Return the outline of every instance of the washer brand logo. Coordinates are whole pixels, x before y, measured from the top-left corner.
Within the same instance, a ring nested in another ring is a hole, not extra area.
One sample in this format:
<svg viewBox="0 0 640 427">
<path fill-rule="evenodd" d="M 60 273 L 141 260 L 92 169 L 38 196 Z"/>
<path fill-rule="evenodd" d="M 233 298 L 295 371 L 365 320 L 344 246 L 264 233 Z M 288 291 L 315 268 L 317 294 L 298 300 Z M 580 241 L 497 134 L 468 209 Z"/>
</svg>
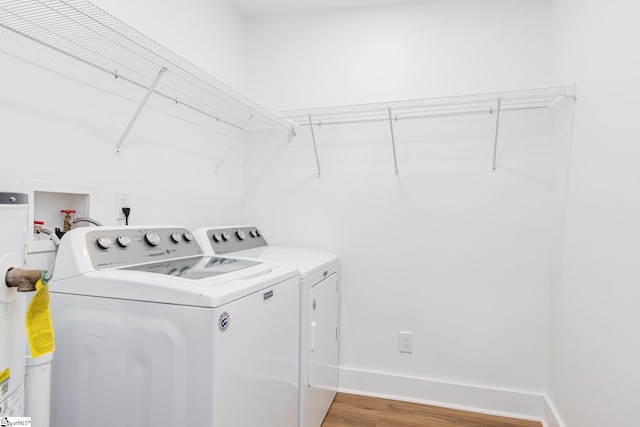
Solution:
<svg viewBox="0 0 640 427">
<path fill-rule="evenodd" d="M 230 321 L 230 317 L 228 313 L 226 312 L 225 312 L 220 316 L 219 321 L 219 327 L 221 331 L 225 331 L 228 327 Z"/>
</svg>

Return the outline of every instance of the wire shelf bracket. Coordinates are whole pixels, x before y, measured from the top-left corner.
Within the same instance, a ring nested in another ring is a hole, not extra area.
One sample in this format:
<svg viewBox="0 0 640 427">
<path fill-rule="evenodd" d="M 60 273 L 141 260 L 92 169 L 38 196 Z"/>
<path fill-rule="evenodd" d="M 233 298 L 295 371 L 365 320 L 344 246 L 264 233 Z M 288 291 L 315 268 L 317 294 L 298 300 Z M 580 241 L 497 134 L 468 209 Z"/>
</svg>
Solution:
<svg viewBox="0 0 640 427">
<path fill-rule="evenodd" d="M 152 93 L 159 82 L 163 74 L 167 71 L 167 67 L 162 67 L 158 72 L 155 78 L 146 93 L 129 123 L 125 129 L 118 142 L 116 146 L 115 152 L 116 156 L 121 154 L 121 147 L 123 143 L 134 124 L 147 102 Z"/>
<path fill-rule="evenodd" d="M 497 167 L 496 160 L 497 156 L 498 138 L 499 127 L 500 117 L 502 98 L 497 98 L 496 117 L 496 122 L 494 142 L 493 160 L 492 167 L 492 171 L 495 172 L 497 171 Z"/>
<path fill-rule="evenodd" d="M 316 140 L 315 135 L 313 128 L 313 124 L 312 117 L 311 115 L 308 115 L 309 126 L 311 134 L 313 145 L 315 156 L 317 168 L 317 176 L 321 178 L 321 168 L 318 153 Z"/>
<path fill-rule="evenodd" d="M 388 111 L 389 118 L 391 137 L 394 165 L 394 174 L 397 175 L 399 174 L 397 162 L 396 148 L 394 131 L 393 122 L 392 111 L 390 107 Z"/>
</svg>

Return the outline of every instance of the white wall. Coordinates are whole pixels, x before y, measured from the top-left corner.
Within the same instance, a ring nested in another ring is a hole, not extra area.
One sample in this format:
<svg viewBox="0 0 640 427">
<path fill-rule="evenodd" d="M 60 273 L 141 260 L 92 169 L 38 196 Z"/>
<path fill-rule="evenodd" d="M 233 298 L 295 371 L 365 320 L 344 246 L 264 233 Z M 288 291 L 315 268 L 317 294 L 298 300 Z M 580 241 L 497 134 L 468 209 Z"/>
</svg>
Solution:
<svg viewBox="0 0 640 427">
<path fill-rule="evenodd" d="M 415 4 L 337 12 L 250 18 L 247 22 L 247 95 L 276 110 L 443 96 L 519 88 L 540 87 L 559 84 L 549 80 L 549 59 L 550 29 L 548 1 L 460 0 L 455 1 L 435 0 Z"/>
<path fill-rule="evenodd" d="M 316 130 L 323 177 L 315 177 L 315 162 L 308 127 L 299 128 L 299 135 L 286 145 L 285 135 L 252 135 L 245 148 L 245 211 L 274 241 L 316 247 L 338 252 L 343 260 L 342 352 L 343 387 L 365 393 L 373 393 L 376 387 L 364 381 L 371 373 L 395 377 L 398 383 L 411 379 L 541 395 L 545 392 L 548 302 L 556 178 L 557 124 L 566 114 L 551 111 L 503 114 L 497 174 L 490 171 L 495 116 L 474 116 L 396 124 L 399 176 L 394 176 L 389 124 L 342 127 L 324 126 Z M 392 100 L 550 85 L 550 11 L 546 2 L 508 1 L 438 1 L 409 6 L 306 15 L 253 18 L 248 21 L 247 94 L 277 109 Z M 413 331 L 416 352 L 408 355 L 397 352 L 397 331 Z M 456 404 L 436 386 L 437 391 L 394 396 Z M 496 401 L 479 409 L 542 415 L 542 405 L 531 413 Z"/>
<path fill-rule="evenodd" d="M 553 6 L 558 78 L 575 78 L 579 83 L 579 100 L 577 105 L 571 163 L 563 260 L 557 282 L 553 285 L 549 358 L 549 398 L 566 427 L 640 426 L 637 404 L 640 393 L 640 342 L 637 338 L 640 315 L 637 302 L 640 298 L 638 260 L 640 256 L 640 228 L 637 224 L 640 212 L 637 184 L 640 180 L 638 132 L 639 107 L 634 97 L 639 91 L 640 60 L 635 53 L 640 33 L 636 20 L 639 10 L 636 4 L 620 1 L 603 3 L 595 1 L 555 0 Z"/>
<path fill-rule="evenodd" d="M 89 186 L 94 190 L 89 215 L 104 224 L 116 224 L 116 191 L 126 191 L 132 195 L 131 224 L 178 224 L 193 228 L 206 223 L 235 221 L 240 214 L 240 194 L 242 190 L 242 146 L 238 143 L 216 175 L 215 169 L 237 135 L 237 131 L 164 99 L 152 96 L 123 145 L 121 156 L 116 156 L 113 150 L 146 91 L 28 43 L 23 39 L 4 31 L 0 35 L 1 78 L 4 83 L 0 96 L 0 156 L 2 160 L 0 179 L 2 191 L 21 191 L 25 179 Z M 191 27 L 202 38 L 235 40 L 236 34 L 243 34 L 244 28 L 238 21 L 238 14 L 232 10 L 214 20 L 228 21 L 225 27 L 213 29 L 206 11 L 211 9 L 188 8 L 179 14 L 166 5 L 155 9 L 153 23 L 164 23 L 155 34 L 160 38 L 172 41 L 172 50 L 188 52 L 195 63 L 200 57 L 197 52 L 210 52 L 206 45 L 193 43 L 190 38 L 194 35 L 168 29 L 168 23 L 176 21 L 173 28 Z M 243 68 L 241 47 L 231 57 L 215 51 L 210 58 L 225 58 L 212 68 L 230 76 L 242 75 L 236 71 Z M 51 268 L 52 256 L 30 255 L 30 267 Z M 125 23 L 132 16 L 135 25 L 140 24 L 134 14 L 124 14 L 124 9 L 115 11 Z M 62 226 L 62 214 L 59 224 L 45 223 L 49 229 Z"/>
<path fill-rule="evenodd" d="M 134 28 L 238 91 L 244 91 L 245 18 L 228 0 L 190 0 L 186 3 L 166 0 L 137 0 L 133 2 L 125 0 L 92 0 L 92 3 Z"/>
</svg>

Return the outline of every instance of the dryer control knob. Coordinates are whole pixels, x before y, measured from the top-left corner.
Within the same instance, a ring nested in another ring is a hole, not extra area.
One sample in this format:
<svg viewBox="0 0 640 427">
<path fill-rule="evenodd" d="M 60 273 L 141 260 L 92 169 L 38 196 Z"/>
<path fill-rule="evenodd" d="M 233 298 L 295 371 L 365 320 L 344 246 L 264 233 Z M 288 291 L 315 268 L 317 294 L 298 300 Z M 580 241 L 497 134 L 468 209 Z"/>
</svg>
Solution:
<svg viewBox="0 0 640 427">
<path fill-rule="evenodd" d="M 194 237 L 193 236 L 191 232 L 187 231 L 183 233 L 183 238 L 185 242 L 192 242 Z"/>
<path fill-rule="evenodd" d="M 215 233 L 212 237 L 212 240 L 216 243 L 220 243 L 222 241 L 222 237 L 219 233 Z"/>
<path fill-rule="evenodd" d="M 223 241 L 227 241 L 231 238 L 230 237 L 229 233 L 225 232 L 224 231 L 221 235 Z"/>
<path fill-rule="evenodd" d="M 258 237 L 262 236 L 262 235 L 259 229 L 255 229 L 256 235 Z"/>
<path fill-rule="evenodd" d="M 258 235 L 255 229 L 254 229 L 250 231 L 250 234 L 252 238 L 254 238 L 258 237 Z"/>
<path fill-rule="evenodd" d="M 245 240 L 246 236 L 246 235 L 241 229 L 237 229 L 235 233 L 237 238 L 242 241 L 243 240 Z"/>
<path fill-rule="evenodd" d="M 181 237 L 179 233 L 175 232 L 173 233 L 171 233 L 170 238 L 173 243 L 180 243 L 181 239 Z"/>
<path fill-rule="evenodd" d="M 130 238 L 126 236 L 121 235 L 116 238 L 116 242 L 119 247 L 124 248 L 128 247 L 130 244 Z"/>
<path fill-rule="evenodd" d="M 102 250 L 106 250 L 111 247 L 112 242 L 110 238 L 105 236 L 102 236 L 97 239 L 96 244 L 97 247 Z"/>
<path fill-rule="evenodd" d="M 150 246 L 154 247 L 158 245 L 160 242 L 160 237 L 156 232 L 150 231 L 152 232 L 147 232 L 144 237 L 145 242 Z"/>
</svg>

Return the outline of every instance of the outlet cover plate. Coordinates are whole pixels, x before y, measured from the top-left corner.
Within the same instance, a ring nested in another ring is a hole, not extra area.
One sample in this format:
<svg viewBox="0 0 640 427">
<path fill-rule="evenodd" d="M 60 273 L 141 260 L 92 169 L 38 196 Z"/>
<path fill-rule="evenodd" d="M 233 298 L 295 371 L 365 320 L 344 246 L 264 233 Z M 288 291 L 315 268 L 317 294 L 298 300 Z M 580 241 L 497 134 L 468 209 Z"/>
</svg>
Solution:
<svg viewBox="0 0 640 427">
<path fill-rule="evenodd" d="M 413 336 L 412 332 L 404 332 L 400 331 L 398 334 L 399 340 L 399 351 L 403 353 L 413 353 Z"/>
</svg>

